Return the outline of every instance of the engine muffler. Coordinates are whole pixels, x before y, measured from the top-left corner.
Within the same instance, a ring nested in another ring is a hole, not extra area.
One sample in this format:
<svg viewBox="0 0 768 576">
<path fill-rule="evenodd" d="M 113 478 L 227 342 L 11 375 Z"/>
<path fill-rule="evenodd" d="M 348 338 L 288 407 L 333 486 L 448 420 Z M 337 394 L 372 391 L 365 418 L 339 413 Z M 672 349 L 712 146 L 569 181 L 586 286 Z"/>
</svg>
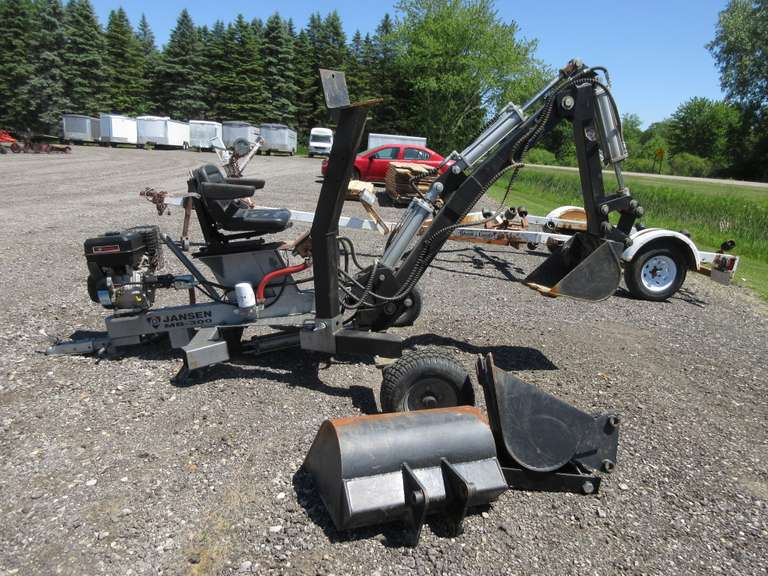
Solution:
<svg viewBox="0 0 768 576">
<path fill-rule="evenodd" d="M 411 528 L 410 543 L 416 545 L 426 514 L 443 511 L 454 531 L 459 532 L 468 508 L 490 503 L 507 489 L 507 483 L 496 456 L 495 442 L 490 428 L 478 409 L 466 406 L 409 412 L 381 414 L 325 421 L 318 432 L 303 465 L 314 478 L 318 492 L 337 529 L 341 530 L 402 520 Z"/>
<path fill-rule="evenodd" d="M 565 243 L 560 250 L 553 254 L 526 278 L 525 284 L 545 295 L 553 297 L 563 295 L 582 300 L 597 301 L 605 299 L 612 295 L 618 288 L 621 276 L 620 256 L 622 251 L 621 245 L 617 242 L 600 238 L 588 233 L 578 232 Z"/>
<path fill-rule="evenodd" d="M 619 415 L 614 414 L 590 415 L 496 367 L 491 354 L 477 358 L 477 376 L 484 391 L 491 429 L 496 440 L 498 457 L 509 486 L 515 489 L 545 491 L 562 491 L 589 494 L 598 492 L 601 479 L 589 472 L 595 470 L 611 472 L 617 463 Z"/>
</svg>

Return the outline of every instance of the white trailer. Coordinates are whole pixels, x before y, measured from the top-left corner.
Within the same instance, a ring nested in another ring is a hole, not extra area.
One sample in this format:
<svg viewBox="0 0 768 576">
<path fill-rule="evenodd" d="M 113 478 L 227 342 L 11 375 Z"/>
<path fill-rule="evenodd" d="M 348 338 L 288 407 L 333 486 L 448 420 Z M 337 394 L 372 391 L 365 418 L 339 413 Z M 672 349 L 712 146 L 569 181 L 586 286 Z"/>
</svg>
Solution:
<svg viewBox="0 0 768 576">
<path fill-rule="evenodd" d="M 189 143 L 190 147 L 200 150 L 206 149 L 207 150 L 214 149 L 214 142 L 223 141 L 223 128 L 221 123 L 212 121 L 200 120 L 190 120 L 189 124 L 190 132 L 190 136 Z"/>
<path fill-rule="evenodd" d="M 315 127 L 311 129 L 308 145 L 308 155 L 310 158 L 316 155 L 320 155 L 329 156 L 333 142 L 333 132 L 331 129 L 322 127 Z"/>
<path fill-rule="evenodd" d="M 99 118 L 77 114 L 62 114 L 62 129 L 63 137 L 65 141 L 80 143 L 88 142 L 92 142 L 96 143 L 100 141 L 100 122 Z"/>
<path fill-rule="evenodd" d="M 131 117 L 114 114 L 106 114 L 102 113 L 100 116 L 100 139 L 102 143 L 110 145 L 114 147 L 118 144 L 131 144 L 136 145 L 138 140 L 137 123 L 136 119 Z"/>
<path fill-rule="evenodd" d="M 420 137 L 400 135 L 370 133 L 368 137 L 368 150 L 387 144 L 408 144 L 426 147 L 427 143 L 427 139 L 424 137 Z"/>
<path fill-rule="evenodd" d="M 245 139 L 251 146 L 255 145 L 258 140 L 260 133 L 259 128 L 252 125 L 246 122 L 240 121 L 226 121 L 222 122 L 223 136 L 223 142 L 227 148 L 232 147 L 235 141 L 239 139 Z"/>
<path fill-rule="evenodd" d="M 702 274 L 721 284 L 729 284 L 738 267 L 739 257 L 725 253 L 735 247 L 735 243 L 730 240 L 723 242 L 718 252 L 701 251 L 689 237 L 679 232 L 657 228 L 634 229 L 630 235 L 631 242 L 623 251 L 620 259 L 624 272 L 625 283 L 631 294 L 640 300 L 663 301 L 675 294 L 683 286 L 688 270 Z M 498 216 L 487 222 L 488 215 L 481 212 L 470 213 L 462 222 L 469 225 L 483 223 L 483 226 L 468 226 L 455 229 L 450 236 L 452 240 L 512 246 L 518 248 L 525 245 L 532 250 L 543 244 L 552 252 L 559 250 L 571 237 L 574 233 L 586 230 L 586 214 L 583 208 L 576 206 L 562 206 L 543 217 L 528 215 Z"/>
<path fill-rule="evenodd" d="M 136 118 L 137 122 L 138 144 L 143 146 L 152 145 L 157 147 L 180 148 L 185 149 L 189 147 L 190 133 L 189 123 L 173 120 L 169 117 L 151 116 L 140 116 Z"/>
<path fill-rule="evenodd" d="M 269 155 L 273 152 L 282 152 L 291 155 L 295 154 L 297 149 L 297 136 L 296 132 L 284 124 L 265 123 L 260 125 L 260 135 L 264 142 L 260 150 Z"/>
</svg>

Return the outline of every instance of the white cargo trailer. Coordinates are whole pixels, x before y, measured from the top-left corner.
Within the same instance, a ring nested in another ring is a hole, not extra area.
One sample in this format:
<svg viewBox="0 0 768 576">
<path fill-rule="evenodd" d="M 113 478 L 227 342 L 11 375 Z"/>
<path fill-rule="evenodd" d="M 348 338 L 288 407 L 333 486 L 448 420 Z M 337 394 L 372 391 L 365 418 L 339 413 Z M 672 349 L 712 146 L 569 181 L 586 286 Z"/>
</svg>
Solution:
<svg viewBox="0 0 768 576">
<path fill-rule="evenodd" d="M 231 147 L 237 139 L 242 139 L 247 140 L 251 146 L 255 145 L 259 137 L 259 128 L 252 125 L 246 122 L 240 121 L 226 121 L 222 123 L 223 133 L 223 140 L 226 147 Z"/>
<path fill-rule="evenodd" d="M 63 137 L 65 141 L 81 143 L 88 142 L 100 142 L 100 122 L 99 118 L 77 114 L 62 114 L 62 129 Z"/>
<path fill-rule="evenodd" d="M 181 148 L 185 149 L 189 146 L 190 134 L 190 129 L 189 124 L 171 119 L 170 117 L 150 116 L 137 116 L 138 144 L 143 146 L 152 145 L 158 147 Z"/>
<path fill-rule="evenodd" d="M 268 155 L 274 152 L 282 152 L 291 155 L 295 154 L 297 147 L 297 136 L 296 132 L 284 124 L 265 123 L 260 126 L 261 132 L 261 136 L 264 141 L 261 150 Z"/>
<path fill-rule="evenodd" d="M 118 144 L 137 144 L 138 133 L 137 132 L 137 122 L 135 118 L 113 114 L 106 114 L 102 113 L 100 116 L 100 136 L 101 142 L 115 146 Z"/>
<path fill-rule="evenodd" d="M 427 147 L 427 140 L 425 137 L 421 137 L 398 135 L 384 134 L 370 133 L 368 137 L 368 150 L 384 145 L 391 144 L 408 144 Z"/>
<path fill-rule="evenodd" d="M 189 124 L 190 132 L 190 136 L 189 145 L 194 148 L 199 149 L 214 149 L 214 142 L 223 142 L 223 131 L 222 124 L 218 122 L 201 120 L 190 120 Z"/>
</svg>

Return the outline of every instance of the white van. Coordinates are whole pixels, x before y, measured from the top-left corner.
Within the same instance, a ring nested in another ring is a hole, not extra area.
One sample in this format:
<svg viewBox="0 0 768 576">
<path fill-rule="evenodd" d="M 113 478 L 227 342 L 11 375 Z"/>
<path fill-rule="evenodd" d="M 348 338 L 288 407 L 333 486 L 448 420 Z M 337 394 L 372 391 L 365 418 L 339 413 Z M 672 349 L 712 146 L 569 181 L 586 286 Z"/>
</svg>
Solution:
<svg viewBox="0 0 768 576">
<path fill-rule="evenodd" d="M 333 141 L 333 133 L 331 129 L 320 127 L 316 127 L 311 129 L 309 140 L 308 153 L 309 157 L 313 157 L 315 155 L 323 155 L 328 156 L 331 150 Z"/>
</svg>

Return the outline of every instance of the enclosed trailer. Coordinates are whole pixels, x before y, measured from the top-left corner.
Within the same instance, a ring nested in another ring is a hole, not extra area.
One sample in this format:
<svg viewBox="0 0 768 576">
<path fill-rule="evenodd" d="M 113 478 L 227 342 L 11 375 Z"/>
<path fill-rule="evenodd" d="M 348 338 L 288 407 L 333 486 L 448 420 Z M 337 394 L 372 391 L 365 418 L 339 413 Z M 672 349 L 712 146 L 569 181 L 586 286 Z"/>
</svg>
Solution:
<svg viewBox="0 0 768 576">
<path fill-rule="evenodd" d="M 226 147 L 230 148 L 237 139 L 246 139 L 253 147 L 258 141 L 260 132 L 258 128 L 246 122 L 240 121 L 226 121 L 222 123 L 223 135 L 223 140 Z"/>
<path fill-rule="evenodd" d="M 189 146 L 190 134 L 190 127 L 188 123 L 173 120 L 169 117 L 149 116 L 137 116 L 138 142 L 139 145 L 153 145 L 159 147 L 187 148 Z"/>
<path fill-rule="evenodd" d="M 266 123 L 260 126 L 261 136 L 264 141 L 261 150 L 268 155 L 274 152 L 282 152 L 291 155 L 295 154 L 297 147 L 297 135 L 295 131 L 283 124 Z"/>
<path fill-rule="evenodd" d="M 62 131 L 64 140 L 67 141 L 80 143 L 89 142 L 100 142 L 100 122 L 99 118 L 77 114 L 62 114 Z"/>
<path fill-rule="evenodd" d="M 190 120 L 189 124 L 190 134 L 189 145 L 194 148 L 199 149 L 214 149 L 214 141 L 223 141 L 223 133 L 222 124 L 218 122 L 201 120 Z"/>
<path fill-rule="evenodd" d="M 384 145 L 391 144 L 397 144 L 414 145 L 426 147 L 427 143 L 427 139 L 424 137 L 420 137 L 400 135 L 384 134 L 370 133 L 368 137 L 368 150 Z"/>
<path fill-rule="evenodd" d="M 137 126 L 137 122 L 135 118 L 114 114 L 106 114 L 102 113 L 100 116 L 100 138 L 101 142 L 115 146 L 118 144 L 132 144 L 136 146 L 138 137 Z"/>
</svg>

